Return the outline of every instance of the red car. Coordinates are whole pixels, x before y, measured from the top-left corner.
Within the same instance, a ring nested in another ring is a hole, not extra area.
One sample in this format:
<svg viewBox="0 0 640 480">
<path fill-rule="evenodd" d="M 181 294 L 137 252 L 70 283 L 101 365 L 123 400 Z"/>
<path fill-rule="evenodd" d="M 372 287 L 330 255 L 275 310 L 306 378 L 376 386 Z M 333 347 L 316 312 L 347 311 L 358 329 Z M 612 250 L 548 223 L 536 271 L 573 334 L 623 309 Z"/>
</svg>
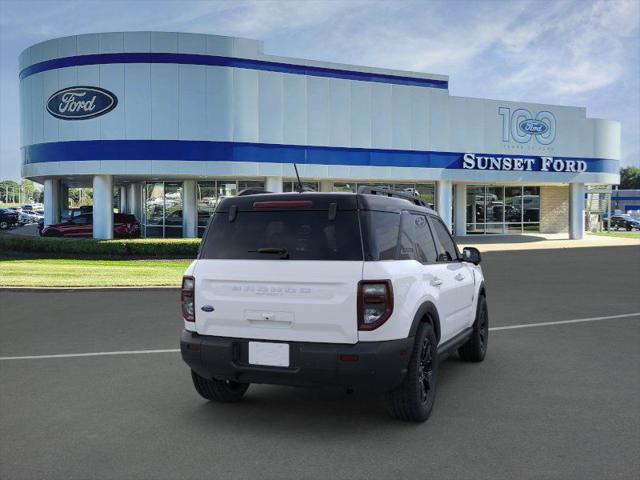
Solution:
<svg viewBox="0 0 640 480">
<path fill-rule="evenodd" d="M 81 214 L 61 223 L 49 225 L 44 227 L 41 232 L 41 236 L 54 237 L 92 237 L 93 233 L 92 214 Z M 116 213 L 113 220 L 114 224 L 113 228 L 114 234 L 114 238 L 135 238 L 140 236 L 140 225 L 134 215 Z"/>
</svg>

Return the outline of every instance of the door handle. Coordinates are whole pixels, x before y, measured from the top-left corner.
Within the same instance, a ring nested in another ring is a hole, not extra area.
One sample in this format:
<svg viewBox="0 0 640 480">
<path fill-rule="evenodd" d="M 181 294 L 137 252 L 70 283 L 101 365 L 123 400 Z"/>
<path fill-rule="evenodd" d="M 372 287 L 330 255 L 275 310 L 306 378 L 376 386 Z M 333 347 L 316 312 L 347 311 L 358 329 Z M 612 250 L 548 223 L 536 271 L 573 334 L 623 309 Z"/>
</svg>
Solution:
<svg viewBox="0 0 640 480">
<path fill-rule="evenodd" d="M 457 281 L 461 281 L 465 279 L 465 276 L 463 274 L 459 273 L 454 277 Z"/>
<path fill-rule="evenodd" d="M 439 278 L 438 277 L 434 277 L 430 282 L 431 286 L 437 287 L 441 285 L 442 285 L 443 281 Z"/>
</svg>

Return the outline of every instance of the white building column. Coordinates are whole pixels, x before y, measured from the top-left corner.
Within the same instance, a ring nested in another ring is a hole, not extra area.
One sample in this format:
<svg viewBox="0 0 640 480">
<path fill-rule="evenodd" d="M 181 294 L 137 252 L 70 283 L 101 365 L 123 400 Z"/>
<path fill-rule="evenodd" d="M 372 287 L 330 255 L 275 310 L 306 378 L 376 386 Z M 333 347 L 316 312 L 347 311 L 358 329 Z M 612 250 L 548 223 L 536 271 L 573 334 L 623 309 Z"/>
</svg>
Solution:
<svg viewBox="0 0 640 480">
<path fill-rule="evenodd" d="M 269 176 L 271 177 L 266 177 L 265 185 L 265 189 L 270 192 L 279 193 L 283 191 L 283 181 L 282 177 Z"/>
<path fill-rule="evenodd" d="M 580 183 L 571 183 L 569 187 L 569 235 L 570 239 L 581 239 L 584 237 L 585 223 L 584 214 L 585 198 L 585 193 L 584 184 Z"/>
<path fill-rule="evenodd" d="M 127 204 L 127 213 L 133 214 L 138 221 L 142 221 L 141 215 L 142 203 L 142 183 L 133 183 L 128 185 Z"/>
<path fill-rule="evenodd" d="M 197 209 L 196 180 L 185 180 L 183 183 L 183 238 L 197 238 L 197 224 L 198 220 L 197 215 Z"/>
<path fill-rule="evenodd" d="M 46 178 L 44 181 L 44 225 L 51 225 L 59 222 L 60 218 L 60 180 L 56 178 Z"/>
<path fill-rule="evenodd" d="M 121 185 L 119 188 L 120 197 L 119 212 L 121 213 L 125 213 L 127 212 L 128 204 L 128 189 L 126 185 Z"/>
<path fill-rule="evenodd" d="M 93 238 L 98 239 L 113 239 L 113 179 L 111 175 L 95 175 L 93 178 Z"/>
<path fill-rule="evenodd" d="M 321 180 L 320 183 L 320 192 L 332 192 L 333 190 L 333 181 L 331 180 Z"/>
<path fill-rule="evenodd" d="M 436 191 L 437 198 L 436 203 L 437 212 L 449 230 L 451 232 L 451 222 L 452 200 L 452 182 L 448 180 L 442 180 L 437 182 Z"/>
<path fill-rule="evenodd" d="M 459 183 L 455 185 L 455 198 L 454 225 L 455 229 L 454 236 L 462 236 L 466 235 L 466 189 L 466 184 Z"/>
</svg>

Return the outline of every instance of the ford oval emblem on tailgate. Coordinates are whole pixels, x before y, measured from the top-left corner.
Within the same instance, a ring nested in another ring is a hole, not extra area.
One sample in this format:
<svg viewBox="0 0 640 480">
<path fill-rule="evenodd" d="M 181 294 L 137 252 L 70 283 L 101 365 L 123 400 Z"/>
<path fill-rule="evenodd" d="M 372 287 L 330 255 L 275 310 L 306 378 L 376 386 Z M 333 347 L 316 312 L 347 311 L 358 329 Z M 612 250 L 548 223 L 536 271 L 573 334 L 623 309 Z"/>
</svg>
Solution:
<svg viewBox="0 0 640 480">
<path fill-rule="evenodd" d="M 207 312 L 213 312 L 215 310 L 213 306 L 209 305 L 205 305 L 201 307 L 201 310 Z"/>
</svg>

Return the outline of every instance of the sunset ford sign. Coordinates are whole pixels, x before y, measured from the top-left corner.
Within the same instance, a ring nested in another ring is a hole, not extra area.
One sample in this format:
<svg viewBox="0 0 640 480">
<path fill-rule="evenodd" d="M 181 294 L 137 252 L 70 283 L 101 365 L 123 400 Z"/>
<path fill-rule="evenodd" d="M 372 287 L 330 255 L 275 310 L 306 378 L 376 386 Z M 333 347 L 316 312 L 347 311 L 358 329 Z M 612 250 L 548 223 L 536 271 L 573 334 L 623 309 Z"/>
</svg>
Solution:
<svg viewBox="0 0 640 480">
<path fill-rule="evenodd" d="M 98 87 L 78 86 L 59 90 L 49 97 L 46 107 L 48 112 L 55 117 L 64 120 L 81 120 L 93 118 L 108 113 L 116 107 L 117 103 L 117 98 L 112 92 Z"/>
</svg>

